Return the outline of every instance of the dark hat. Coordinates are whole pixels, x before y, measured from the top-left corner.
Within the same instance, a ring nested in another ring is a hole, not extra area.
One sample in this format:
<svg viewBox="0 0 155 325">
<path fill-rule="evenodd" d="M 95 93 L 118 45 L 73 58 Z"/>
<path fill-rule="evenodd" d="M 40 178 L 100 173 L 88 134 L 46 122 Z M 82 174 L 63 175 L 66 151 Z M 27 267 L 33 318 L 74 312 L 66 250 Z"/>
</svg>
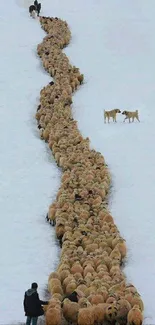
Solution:
<svg viewBox="0 0 155 325">
<path fill-rule="evenodd" d="M 31 284 L 31 288 L 33 289 L 37 289 L 38 288 L 38 284 L 34 282 L 34 283 Z"/>
</svg>

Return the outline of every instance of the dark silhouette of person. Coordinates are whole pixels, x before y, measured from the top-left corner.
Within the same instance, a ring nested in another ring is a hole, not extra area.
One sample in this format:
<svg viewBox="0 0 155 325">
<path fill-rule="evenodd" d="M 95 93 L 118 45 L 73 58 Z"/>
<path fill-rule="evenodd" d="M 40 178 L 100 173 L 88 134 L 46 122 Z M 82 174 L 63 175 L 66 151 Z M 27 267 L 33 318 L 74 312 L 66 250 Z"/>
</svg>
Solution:
<svg viewBox="0 0 155 325">
<path fill-rule="evenodd" d="M 37 291 L 38 285 L 37 283 L 32 283 L 31 288 L 26 291 L 24 297 L 23 305 L 24 305 L 25 316 L 27 316 L 26 323 L 26 325 L 37 325 L 37 323 L 38 317 L 44 314 L 44 311 L 42 305 L 47 305 L 48 303 L 48 301 L 43 301 L 39 299 L 39 296 Z"/>
</svg>

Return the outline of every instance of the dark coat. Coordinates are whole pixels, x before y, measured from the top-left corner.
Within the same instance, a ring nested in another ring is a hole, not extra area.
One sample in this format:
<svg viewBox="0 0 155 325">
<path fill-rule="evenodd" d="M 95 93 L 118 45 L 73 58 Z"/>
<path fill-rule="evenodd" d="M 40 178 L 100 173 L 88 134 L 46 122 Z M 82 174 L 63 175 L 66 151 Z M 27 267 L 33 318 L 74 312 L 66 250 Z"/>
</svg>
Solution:
<svg viewBox="0 0 155 325">
<path fill-rule="evenodd" d="M 34 1 L 34 5 L 37 9 L 38 1 L 37 0 Z"/>
<path fill-rule="evenodd" d="M 41 3 L 38 3 L 36 9 L 37 7 L 37 11 L 38 15 L 39 16 L 41 9 Z"/>
<path fill-rule="evenodd" d="M 25 294 L 23 303 L 24 307 L 25 315 L 31 317 L 36 317 L 40 316 L 44 314 L 44 309 L 43 311 L 42 305 L 45 305 L 49 303 L 47 301 L 43 301 L 39 299 L 39 296 L 36 289 L 30 289 L 25 292 Z"/>
</svg>

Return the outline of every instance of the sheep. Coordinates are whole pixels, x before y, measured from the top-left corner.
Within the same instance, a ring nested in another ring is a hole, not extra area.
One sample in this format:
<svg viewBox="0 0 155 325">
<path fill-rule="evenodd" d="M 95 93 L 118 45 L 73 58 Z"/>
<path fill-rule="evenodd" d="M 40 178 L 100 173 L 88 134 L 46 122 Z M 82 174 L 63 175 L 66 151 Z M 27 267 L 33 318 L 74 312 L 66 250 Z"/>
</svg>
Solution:
<svg viewBox="0 0 155 325">
<path fill-rule="evenodd" d="M 94 325 L 95 318 L 93 306 L 92 308 L 91 306 L 86 308 L 81 308 L 79 309 L 78 318 L 78 325 Z"/>
<path fill-rule="evenodd" d="M 82 274 L 83 273 L 83 269 L 81 265 L 79 264 L 81 263 L 77 263 L 73 264 L 73 265 L 71 269 L 71 273 L 73 274 L 78 273 Z"/>
<path fill-rule="evenodd" d="M 61 282 L 63 282 L 65 279 L 66 278 L 70 275 L 70 271 L 68 270 L 63 270 L 59 272 L 59 274 Z"/>
<path fill-rule="evenodd" d="M 50 278 L 48 281 L 48 290 L 51 291 L 51 288 L 54 286 L 61 286 L 61 281 L 59 279 L 55 278 Z"/>
<path fill-rule="evenodd" d="M 95 294 L 94 296 L 93 294 L 90 300 L 91 304 L 94 305 L 98 305 L 99 303 L 103 303 L 104 301 L 104 296 L 103 298 L 102 294 Z"/>
<path fill-rule="evenodd" d="M 118 313 L 118 309 L 116 304 L 114 303 L 110 304 L 110 305 L 106 307 L 105 314 L 106 319 L 111 322 L 116 321 L 116 318 Z"/>
<path fill-rule="evenodd" d="M 63 291 L 61 285 L 54 285 L 56 286 L 51 286 L 51 288 L 50 292 L 53 294 L 57 293 L 61 295 L 63 295 Z"/>
<path fill-rule="evenodd" d="M 53 307 L 55 308 L 51 307 L 51 309 L 49 304 L 49 308 L 47 310 L 45 315 L 46 319 L 46 325 L 61 325 L 62 323 L 62 315 L 61 308 L 57 306 Z"/>
<path fill-rule="evenodd" d="M 84 269 L 83 273 L 84 277 L 89 273 L 93 273 L 94 272 L 94 268 L 90 265 L 88 264 Z M 90 245 L 89 244 L 89 246 L 90 246 Z M 96 246 L 95 245 L 95 247 L 96 247 Z"/>
<path fill-rule="evenodd" d="M 56 274 L 50 275 L 48 283 L 49 290 L 58 301 L 62 301 L 62 297 L 64 293 L 70 293 L 77 288 L 88 298 L 80 307 L 78 320 L 81 325 L 84 325 L 84 311 L 88 318 L 86 324 L 101 323 L 105 317 L 111 321 L 122 311 L 120 305 L 118 309 L 114 303 L 121 298 L 127 300 L 133 306 L 138 304 L 143 311 L 143 305 L 140 298 L 134 294 L 136 289 L 126 285 L 125 276 L 121 271 L 120 266 L 126 255 L 126 245 L 124 240 L 121 236 L 107 207 L 107 201 L 106 197 L 109 191 L 111 179 L 109 171 L 105 163 L 105 159 L 100 153 L 90 149 L 90 143 L 89 138 L 84 139 L 78 130 L 77 125 L 77 121 L 73 121 L 71 108 L 72 102 L 72 93 L 84 82 L 84 77 L 76 67 L 71 65 L 66 55 L 62 52 L 62 48 L 69 43 L 71 36 L 67 23 L 57 18 L 52 18 L 40 17 L 40 22 L 43 28 L 48 34 L 43 40 L 42 44 L 38 45 L 37 50 L 38 54 L 42 60 L 44 68 L 54 77 L 54 85 L 53 81 L 40 91 L 40 106 L 36 114 L 36 118 L 41 128 L 41 138 L 48 142 L 49 147 L 52 151 L 58 166 L 62 167 L 63 172 L 60 189 L 53 204 L 49 207 L 48 216 L 49 219 L 55 227 L 57 237 L 62 247 L 61 256 L 61 263 L 57 270 Z M 105 309 L 101 312 L 101 303 L 106 301 L 111 304 L 110 309 Z M 88 299 L 97 307 L 96 312 L 93 306 L 89 307 Z M 123 303 L 125 309 L 128 303 Z"/>
<path fill-rule="evenodd" d="M 141 311 L 140 310 L 138 305 L 136 305 L 128 312 L 127 319 L 127 324 L 130 325 L 142 325 L 143 321 L 143 316 Z"/>
<path fill-rule="evenodd" d="M 72 302 L 68 299 L 64 299 L 63 308 L 63 313 L 64 317 L 68 322 L 77 323 L 78 315 L 79 307 L 78 303 L 74 302 Z"/>
<path fill-rule="evenodd" d="M 102 303 L 98 303 L 100 304 L 93 306 L 94 320 L 95 324 L 103 324 L 103 322 L 105 319 L 105 312 L 106 304 Z"/>
<path fill-rule="evenodd" d="M 134 294 L 133 298 L 131 300 L 131 306 L 134 307 L 134 305 L 138 305 L 140 310 L 143 311 L 144 310 L 144 306 L 143 302 L 141 298 L 138 294 Z"/>
<path fill-rule="evenodd" d="M 60 280 L 59 274 L 56 272 L 52 272 L 49 276 L 48 281 L 50 281 L 52 279 L 59 279 Z"/>
<path fill-rule="evenodd" d="M 65 289 L 66 294 L 71 294 L 77 287 L 76 283 L 74 280 L 72 281 L 66 286 L 66 291 Z"/>
<path fill-rule="evenodd" d="M 126 324 L 127 322 L 127 317 L 128 313 L 131 309 L 131 305 L 130 304 L 127 300 L 123 299 L 121 299 L 117 301 L 117 305 L 118 309 L 117 318 L 116 316 L 117 322 L 121 325 Z"/>
<path fill-rule="evenodd" d="M 64 300 L 63 299 L 62 295 L 59 293 L 54 293 L 53 295 L 52 293 L 52 298 L 56 299 L 60 301 Z"/>
</svg>

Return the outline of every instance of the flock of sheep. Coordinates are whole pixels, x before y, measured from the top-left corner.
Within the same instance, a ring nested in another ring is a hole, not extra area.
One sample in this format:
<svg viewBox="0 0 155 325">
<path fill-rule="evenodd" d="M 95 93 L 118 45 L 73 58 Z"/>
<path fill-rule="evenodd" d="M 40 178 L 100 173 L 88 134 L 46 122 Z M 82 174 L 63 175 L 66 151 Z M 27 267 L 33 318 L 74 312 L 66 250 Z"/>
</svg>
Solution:
<svg viewBox="0 0 155 325">
<path fill-rule="evenodd" d="M 47 72 L 55 79 L 40 91 L 40 104 L 37 110 L 36 117 L 40 131 L 41 138 L 47 141 L 57 163 L 62 169 L 63 173 L 60 187 L 55 202 L 49 206 L 48 218 L 55 223 L 56 234 L 62 246 L 60 263 L 56 271 L 50 274 L 48 282 L 49 291 L 52 296 L 45 311 L 47 325 L 75 324 L 82 325 L 118 324 L 141 325 L 143 321 L 143 302 L 135 287 L 127 282 L 121 268 L 123 261 L 126 256 L 126 242 L 121 236 L 107 208 L 106 199 L 110 185 L 110 175 L 103 156 L 89 147 L 89 138 L 84 139 L 78 130 L 77 121 L 73 120 L 71 107 L 72 101 L 72 95 L 85 78 L 76 67 L 71 65 L 68 58 L 61 50 L 69 44 L 71 36 L 67 23 L 58 18 L 40 17 L 41 26 L 48 34 L 38 46 L 37 51 Z M 76 289 L 80 297 L 78 303 L 65 299 L 62 308 L 61 303 L 65 295 L 72 293 Z"/>
</svg>

